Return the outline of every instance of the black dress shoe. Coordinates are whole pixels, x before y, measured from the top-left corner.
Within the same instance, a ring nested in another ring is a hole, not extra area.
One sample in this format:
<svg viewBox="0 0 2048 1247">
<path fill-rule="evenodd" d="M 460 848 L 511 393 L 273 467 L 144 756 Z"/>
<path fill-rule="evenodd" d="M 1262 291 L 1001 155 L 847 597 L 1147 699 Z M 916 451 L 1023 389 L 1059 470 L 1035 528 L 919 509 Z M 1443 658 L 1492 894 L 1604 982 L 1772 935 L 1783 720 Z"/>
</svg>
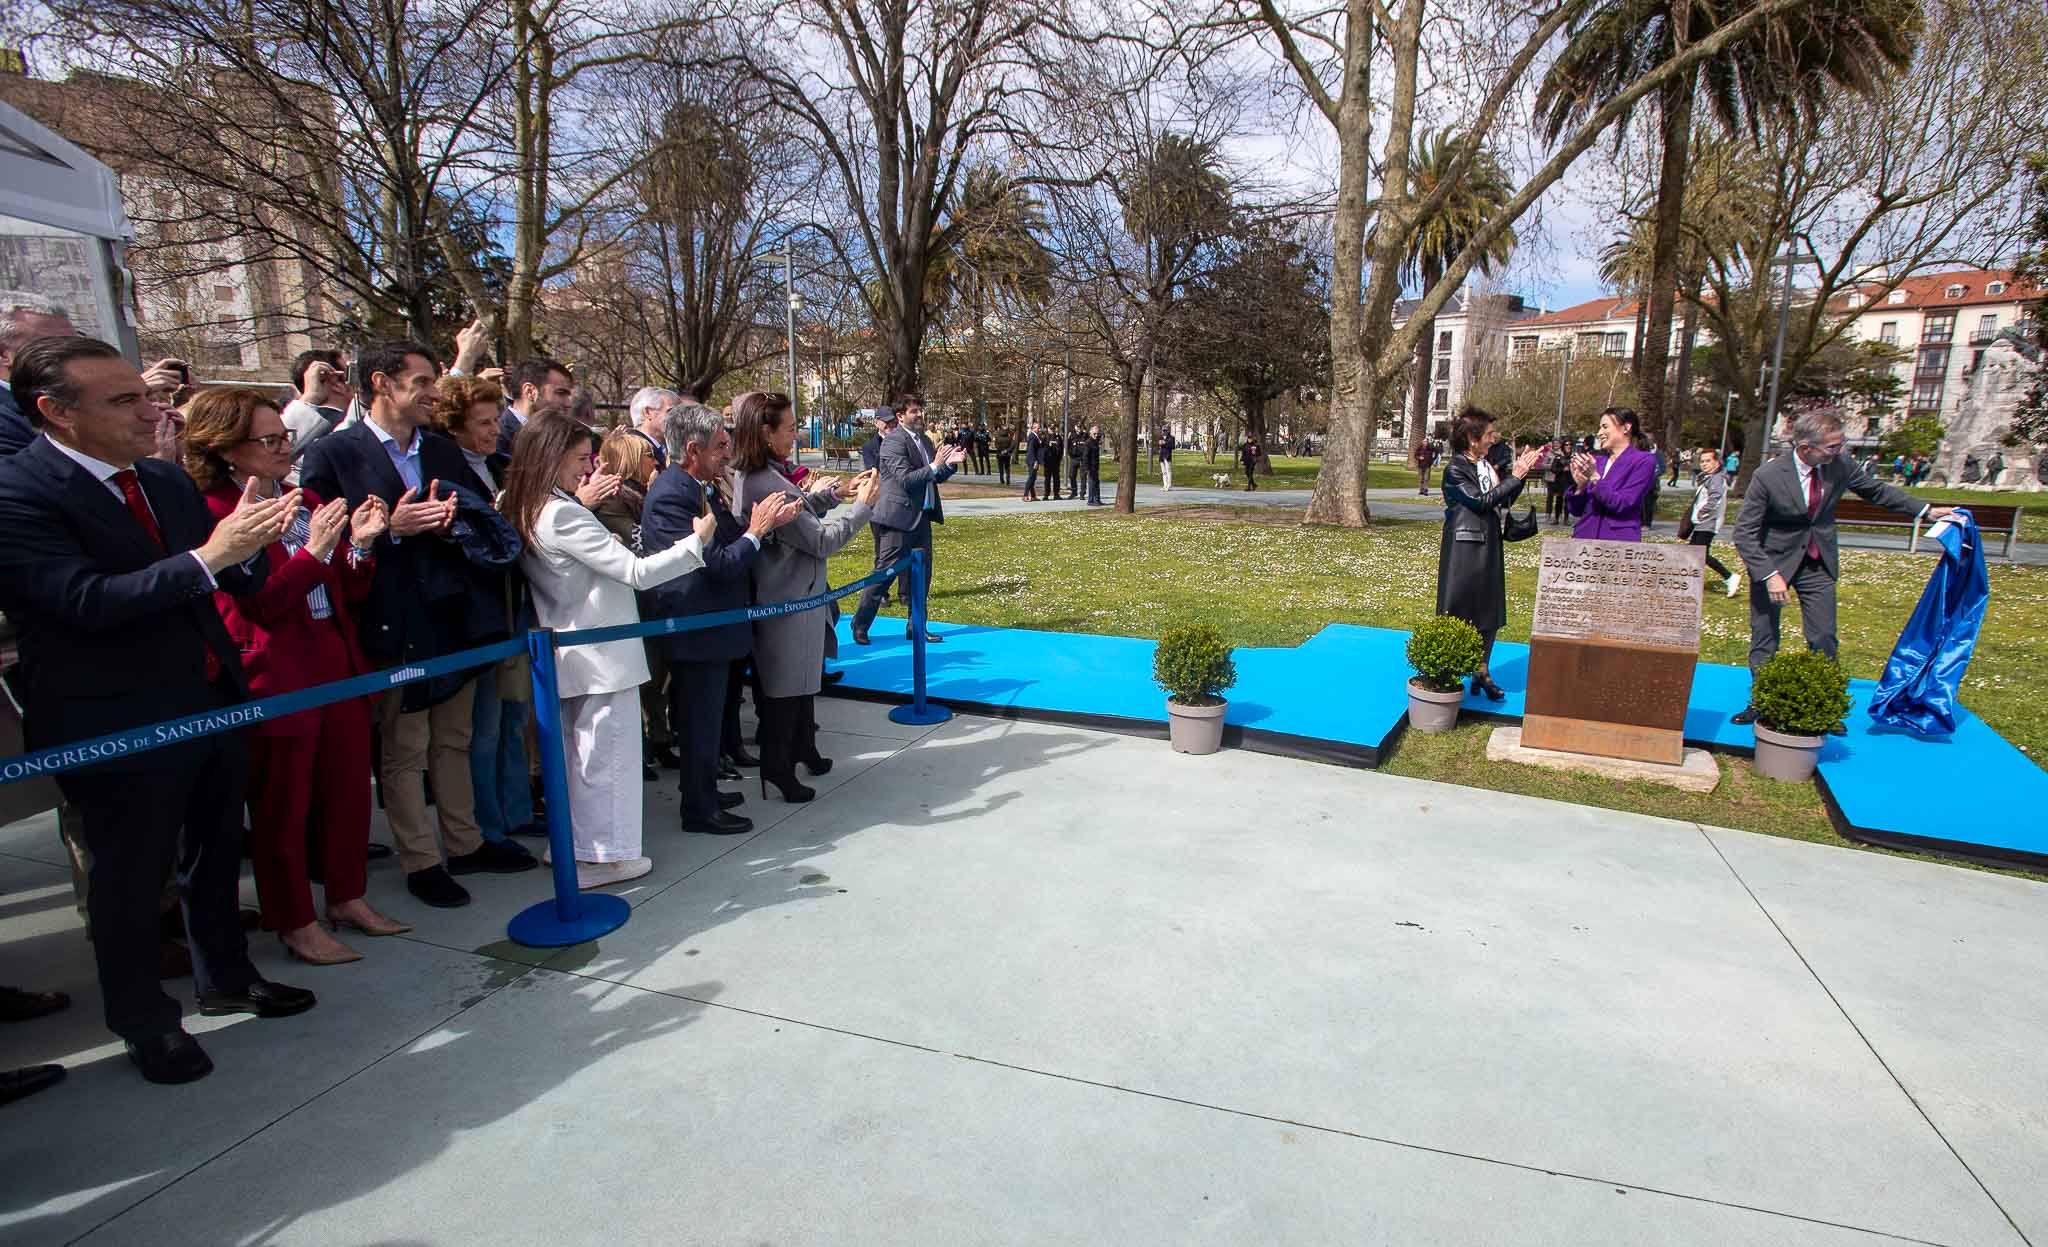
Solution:
<svg viewBox="0 0 2048 1247">
<path fill-rule="evenodd" d="M 717 800 L 719 807 L 723 810 L 728 810 L 736 808 L 743 804 L 745 799 L 743 793 L 720 790 L 717 794 Z"/>
<path fill-rule="evenodd" d="M 930 644 L 943 643 L 944 639 L 942 636 L 928 630 L 926 634 L 926 642 Z M 906 630 L 906 640 L 915 640 L 915 634 L 914 630 Z"/>
<path fill-rule="evenodd" d="M 644 762 L 643 767 L 643 782 L 657 782 L 661 776 L 659 770 L 653 762 Z"/>
<path fill-rule="evenodd" d="M 824 673 L 821 678 L 823 687 L 829 687 L 842 681 L 846 677 L 844 672 L 833 671 Z"/>
<path fill-rule="evenodd" d="M 45 1064 L 0 1072 L 0 1104 L 11 1103 L 48 1088 L 63 1080 L 66 1072 L 63 1066 L 55 1064 Z"/>
<path fill-rule="evenodd" d="M 681 830 L 688 833 L 715 835 L 729 835 L 742 834 L 753 830 L 754 824 L 750 819 L 721 810 L 708 819 L 684 819 L 681 824 Z"/>
<path fill-rule="evenodd" d="M 394 849 L 389 845 L 379 842 L 372 841 L 366 847 L 366 860 L 377 860 L 390 858 L 395 855 Z"/>
<path fill-rule="evenodd" d="M 1731 717 L 1731 723 L 1738 725 L 1749 725 L 1755 723 L 1758 711 L 1753 705 L 1749 705 Z"/>
<path fill-rule="evenodd" d="M 38 992 L 0 986 L 0 1022 L 23 1022 L 58 1012 L 70 1006 L 70 998 L 64 992 Z"/>
<path fill-rule="evenodd" d="M 736 781 L 742 778 L 741 772 L 728 761 L 721 760 L 716 773 L 716 779 L 720 781 Z"/>
<path fill-rule="evenodd" d="M 129 1057 L 138 1066 L 147 1081 L 162 1084 L 180 1084 L 195 1081 L 211 1073 L 214 1067 L 210 1059 L 194 1039 L 180 1028 L 142 1040 L 129 1040 L 126 1045 Z"/>
<path fill-rule="evenodd" d="M 864 629 L 853 629 L 851 635 L 855 644 L 865 646 L 870 645 L 871 641 L 868 631 Z"/>
<path fill-rule="evenodd" d="M 407 888 L 412 895 L 428 905 L 441 908 L 461 907 L 471 902 L 469 892 L 451 878 L 448 871 L 438 865 L 407 874 Z"/>
<path fill-rule="evenodd" d="M 760 760 L 758 756 L 747 753 L 743 746 L 726 751 L 724 756 L 733 766 L 751 768 L 760 766 Z"/>
<path fill-rule="evenodd" d="M 462 855 L 451 855 L 447 860 L 447 870 L 452 875 L 464 875 L 478 873 L 518 873 L 537 868 L 538 860 L 523 846 L 513 842 L 485 840 L 476 851 Z"/>
<path fill-rule="evenodd" d="M 281 1018 L 296 1015 L 313 1007 L 317 1001 L 315 994 L 308 990 L 259 979 L 241 993 L 212 990 L 202 991 L 198 997 L 199 1010 L 203 1016 L 219 1016 L 233 1014 L 251 1014 L 263 1018 Z"/>
<path fill-rule="evenodd" d="M 682 764 L 680 757 L 670 743 L 653 744 L 648 751 L 648 759 L 659 767 L 671 770 L 679 770 Z"/>
</svg>

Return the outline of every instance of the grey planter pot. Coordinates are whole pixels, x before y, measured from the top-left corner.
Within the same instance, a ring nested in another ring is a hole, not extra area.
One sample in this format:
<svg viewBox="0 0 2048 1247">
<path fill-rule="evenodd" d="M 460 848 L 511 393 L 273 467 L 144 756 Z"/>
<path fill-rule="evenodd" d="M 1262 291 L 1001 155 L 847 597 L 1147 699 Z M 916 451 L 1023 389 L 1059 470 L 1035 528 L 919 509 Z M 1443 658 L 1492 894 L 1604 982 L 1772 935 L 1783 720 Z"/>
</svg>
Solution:
<svg viewBox="0 0 2048 1247">
<path fill-rule="evenodd" d="M 1810 781 L 1817 767 L 1818 755 L 1825 738 L 1821 736 L 1808 736 L 1779 733 L 1757 722 L 1754 726 L 1755 741 L 1754 764 L 1758 773 L 1772 779 L 1793 782 Z"/>
<path fill-rule="evenodd" d="M 1456 725 L 1464 695 L 1463 686 L 1452 692 L 1439 692 L 1423 686 L 1412 677 L 1407 686 L 1409 697 L 1408 719 L 1411 726 L 1416 730 L 1428 733 L 1441 733 L 1449 731 Z"/>
<path fill-rule="evenodd" d="M 1199 755 L 1217 753 L 1221 745 L 1227 701 L 1209 706 L 1181 705 L 1169 699 L 1167 703 L 1170 743 L 1174 751 Z"/>
</svg>

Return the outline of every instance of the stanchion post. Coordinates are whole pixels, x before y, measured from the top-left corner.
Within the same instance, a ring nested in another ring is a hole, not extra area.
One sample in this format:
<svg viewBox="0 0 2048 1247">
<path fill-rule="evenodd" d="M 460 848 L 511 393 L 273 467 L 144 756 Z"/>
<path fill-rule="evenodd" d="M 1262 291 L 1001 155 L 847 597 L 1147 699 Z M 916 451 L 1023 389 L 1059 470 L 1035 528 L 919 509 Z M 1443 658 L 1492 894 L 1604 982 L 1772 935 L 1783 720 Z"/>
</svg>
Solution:
<svg viewBox="0 0 2048 1247">
<path fill-rule="evenodd" d="M 910 631 L 912 640 L 913 698 L 911 705 L 897 707 L 889 712 L 889 719 L 899 724 L 929 726 L 947 722 L 952 716 L 951 711 L 944 707 L 929 704 L 927 698 L 927 597 L 930 566 L 927 554 L 922 548 L 911 551 Z"/>
<path fill-rule="evenodd" d="M 508 936 L 515 942 L 532 947 L 559 947 L 592 940 L 619 928 L 630 916 L 630 905 L 623 898 L 607 894 L 582 895 L 578 886 L 557 679 L 555 634 L 552 629 L 531 630 L 527 637 L 531 669 L 532 707 L 538 741 L 555 899 L 538 903 L 516 914 L 508 925 Z M 486 669 L 479 678 L 494 678 L 493 669 Z"/>
</svg>

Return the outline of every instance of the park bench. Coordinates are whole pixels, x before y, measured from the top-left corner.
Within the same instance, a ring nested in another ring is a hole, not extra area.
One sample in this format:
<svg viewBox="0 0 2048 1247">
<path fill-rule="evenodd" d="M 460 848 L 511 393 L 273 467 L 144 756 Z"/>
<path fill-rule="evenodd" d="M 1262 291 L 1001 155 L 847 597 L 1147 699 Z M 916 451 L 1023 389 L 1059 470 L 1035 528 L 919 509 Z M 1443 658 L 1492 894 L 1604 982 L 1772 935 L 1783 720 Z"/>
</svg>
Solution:
<svg viewBox="0 0 2048 1247">
<path fill-rule="evenodd" d="M 1916 553 L 1924 522 L 1919 517 L 1909 517 L 1856 498 L 1844 497 L 1837 502 L 1835 517 L 1838 524 L 1860 526 L 1910 528 L 1913 534 L 1908 549 Z M 2005 539 L 2002 555 L 2007 561 L 2013 561 L 2021 508 L 2013 505 L 1988 505 L 1971 503 L 1966 505 L 1977 522 L 1980 531 L 1988 537 L 2002 533 Z"/>
</svg>

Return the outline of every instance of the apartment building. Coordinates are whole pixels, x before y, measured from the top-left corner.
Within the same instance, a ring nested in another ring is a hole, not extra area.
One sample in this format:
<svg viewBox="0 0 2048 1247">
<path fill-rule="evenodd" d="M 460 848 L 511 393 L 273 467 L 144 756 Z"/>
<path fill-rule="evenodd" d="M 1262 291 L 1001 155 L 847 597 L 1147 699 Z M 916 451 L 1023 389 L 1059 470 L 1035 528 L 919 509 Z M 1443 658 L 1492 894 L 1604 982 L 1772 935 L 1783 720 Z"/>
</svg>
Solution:
<svg viewBox="0 0 2048 1247">
<path fill-rule="evenodd" d="M 1501 293 L 1472 293 L 1460 289 L 1435 317 L 1429 368 L 1413 382 L 1401 410 L 1403 420 L 1414 410 L 1414 384 L 1427 387 L 1431 423 L 1447 418 L 1460 409 L 1476 378 L 1487 368 L 1507 365 L 1511 337 L 1540 315 L 1519 296 Z M 1399 329 L 1412 316 L 1419 300 L 1401 300 L 1395 307 L 1394 326 Z M 1397 437 L 1392 425 L 1381 426 L 1380 437 Z"/>
<path fill-rule="evenodd" d="M 1879 340 L 1909 353 L 1895 370 L 1905 387 L 1904 416 L 1931 415 L 1949 421 L 1990 345 L 2004 331 L 2021 328 L 2041 291 L 2016 279 L 2011 270 L 1963 269 L 1906 277 L 1887 293 L 1881 277 L 1835 297 L 1830 306 L 1854 317 L 1848 334 L 1859 340 Z M 1850 429 L 1852 436 L 1876 437 L 1881 428 Z"/>
</svg>

